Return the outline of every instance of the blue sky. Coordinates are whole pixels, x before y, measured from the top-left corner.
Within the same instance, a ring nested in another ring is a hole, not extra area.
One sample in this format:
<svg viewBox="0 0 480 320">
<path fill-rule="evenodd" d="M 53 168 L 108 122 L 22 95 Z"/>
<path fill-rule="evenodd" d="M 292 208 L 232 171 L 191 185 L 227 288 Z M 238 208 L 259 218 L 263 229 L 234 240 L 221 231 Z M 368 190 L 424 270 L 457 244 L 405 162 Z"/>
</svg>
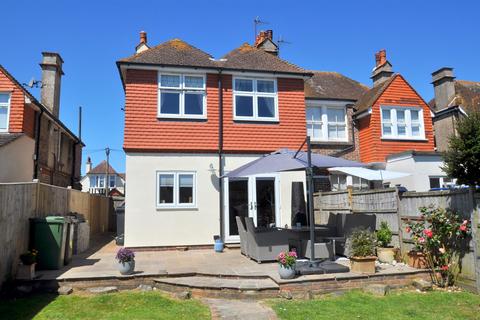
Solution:
<svg viewBox="0 0 480 320">
<path fill-rule="evenodd" d="M 458 79 L 480 81 L 480 65 L 478 55 L 480 51 L 480 25 L 478 21 L 479 1 L 409 1 L 246 1 L 237 2 L 223 1 L 122 1 L 51 1 L 3 0 L 0 24 L 0 37 L 3 41 L 0 52 L 0 62 L 21 82 L 27 82 L 33 76 L 39 79 L 41 75 L 39 65 L 42 50 L 59 52 L 65 61 L 61 97 L 61 118 L 73 131 L 77 133 L 78 106 L 83 106 L 83 139 L 87 145 L 84 150 L 83 163 L 89 154 L 96 164 L 104 158 L 103 148 L 107 146 L 119 151 L 112 152 L 112 164 L 119 172 L 125 169 L 125 157 L 122 151 L 124 95 L 115 61 L 132 54 L 139 39 L 138 31 L 147 30 L 149 44 L 154 45 L 172 38 L 180 38 L 217 57 L 222 55 L 244 43 L 253 41 L 253 19 L 257 16 L 270 23 L 259 29 L 273 29 L 275 40 L 280 35 L 291 44 L 283 45 L 281 57 L 307 69 L 339 72 L 370 86 L 370 72 L 373 66 L 375 51 L 385 48 L 395 71 L 402 73 L 427 101 L 433 97 L 430 73 L 443 66 L 453 66 Z M 38 96 L 38 90 L 31 91 Z"/>
</svg>

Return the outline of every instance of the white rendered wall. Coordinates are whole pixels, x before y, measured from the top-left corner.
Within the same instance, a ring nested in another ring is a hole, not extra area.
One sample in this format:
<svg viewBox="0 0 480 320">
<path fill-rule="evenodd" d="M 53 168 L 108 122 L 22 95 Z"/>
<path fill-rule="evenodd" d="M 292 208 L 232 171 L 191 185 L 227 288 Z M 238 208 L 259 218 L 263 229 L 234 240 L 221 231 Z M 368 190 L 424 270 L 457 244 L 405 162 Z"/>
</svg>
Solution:
<svg viewBox="0 0 480 320">
<path fill-rule="evenodd" d="M 161 154 L 139 153 L 126 153 L 126 174 L 129 178 L 129 189 L 126 195 L 125 228 L 125 245 L 130 247 L 157 246 L 209 245 L 213 243 L 213 236 L 220 234 L 220 222 L 218 174 L 218 156 L 214 154 Z M 195 209 L 156 209 L 156 171 L 196 171 L 196 191 L 197 205 Z M 279 174 L 280 184 L 280 225 L 290 224 L 291 181 L 301 181 L 305 183 L 305 174 L 303 170 L 298 172 L 287 172 Z M 231 171 L 257 158 L 259 155 L 226 155 L 225 160 L 225 172 Z"/>
</svg>

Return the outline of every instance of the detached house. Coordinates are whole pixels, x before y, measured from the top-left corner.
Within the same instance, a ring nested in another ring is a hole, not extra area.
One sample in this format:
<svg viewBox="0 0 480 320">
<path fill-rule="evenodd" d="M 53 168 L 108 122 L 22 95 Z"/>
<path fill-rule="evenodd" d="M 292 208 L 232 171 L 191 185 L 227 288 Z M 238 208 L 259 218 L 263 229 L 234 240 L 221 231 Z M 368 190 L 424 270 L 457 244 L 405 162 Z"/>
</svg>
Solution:
<svg viewBox="0 0 480 320">
<path fill-rule="evenodd" d="M 40 65 L 42 69 L 41 94 L 40 102 L 18 82 L 5 68 L 0 65 L 0 182 L 26 182 L 37 179 L 41 182 L 64 187 L 70 186 L 80 190 L 80 174 L 81 152 L 84 145 L 80 139 L 73 133 L 59 120 L 60 98 L 60 87 L 63 61 L 59 54 L 55 53 L 43 52 L 43 59 Z"/>
<path fill-rule="evenodd" d="M 299 149 L 306 136 L 306 123 L 304 81 L 313 74 L 279 58 L 268 34 L 263 33 L 260 37 L 267 36 L 267 40 L 257 39 L 256 46 L 244 44 L 219 59 L 215 59 L 207 53 L 179 39 L 174 39 L 153 47 L 148 47 L 146 33 L 142 33 L 134 55 L 117 62 L 125 93 L 125 118 L 124 149 L 126 153 L 126 173 L 129 178 L 129 190 L 126 195 L 125 228 L 125 245 L 133 247 L 148 246 L 204 245 L 213 243 L 213 235 L 222 235 L 226 241 L 238 241 L 238 232 L 234 216 L 239 215 L 254 217 L 257 226 L 290 224 L 291 186 L 294 181 L 305 182 L 305 172 L 285 172 L 239 179 L 221 178 L 224 174 L 265 154 L 282 148 Z"/>
<path fill-rule="evenodd" d="M 96 166 L 92 168 L 92 162 L 90 156 L 87 159 L 85 170 L 85 175 L 81 178 L 82 191 L 97 194 L 104 194 L 108 191 L 109 196 L 124 196 L 125 192 L 125 173 L 119 173 L 109 164 L 105 160 L 101 162 Z"/>
</svg>

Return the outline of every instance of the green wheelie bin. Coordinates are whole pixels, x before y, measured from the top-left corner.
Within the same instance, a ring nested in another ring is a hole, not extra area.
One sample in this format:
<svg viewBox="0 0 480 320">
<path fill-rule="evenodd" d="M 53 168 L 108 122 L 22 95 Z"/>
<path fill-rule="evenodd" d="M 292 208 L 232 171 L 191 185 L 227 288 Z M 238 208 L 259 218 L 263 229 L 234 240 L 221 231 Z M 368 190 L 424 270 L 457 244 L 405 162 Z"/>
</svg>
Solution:
<svg viewBox="0 0 480 320">
<path fill-rule="evenodd" d="M 64 264 L 65 251 L 68 223 L 64 217 L 56 216 L 49 216 L 45 218 L 35 218 L 31 219 L 32 228 L 33 228 L 32 237 L 33 235 L 32 247 L 38 251 L 37 264 L 39 269 L 47 269 L 54 270 L 62 268 Z"/>
</svg>

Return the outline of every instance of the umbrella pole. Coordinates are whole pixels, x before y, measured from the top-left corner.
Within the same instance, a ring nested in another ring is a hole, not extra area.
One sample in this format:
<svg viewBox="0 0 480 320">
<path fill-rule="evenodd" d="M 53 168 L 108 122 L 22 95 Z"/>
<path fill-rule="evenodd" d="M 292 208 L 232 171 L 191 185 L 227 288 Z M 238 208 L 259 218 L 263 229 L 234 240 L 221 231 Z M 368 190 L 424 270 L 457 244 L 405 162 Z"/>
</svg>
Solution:
<svg viewBox="0 0 480 320">
<path fill-rule="evenodd" d="M 309 224 L 310 228 L 310 246 L 311 254 L 310 261 L 314 262 L 315 258 L 315 226 L 314 215 L 313 180 L 313 170 L 311 160 L 311 145 L 310 136 L 307 136 L 306 143 L 307 141 L 307 164 L 308 166 L 306 170 L 307 172 L 308 197 Z"/>
</svg>

